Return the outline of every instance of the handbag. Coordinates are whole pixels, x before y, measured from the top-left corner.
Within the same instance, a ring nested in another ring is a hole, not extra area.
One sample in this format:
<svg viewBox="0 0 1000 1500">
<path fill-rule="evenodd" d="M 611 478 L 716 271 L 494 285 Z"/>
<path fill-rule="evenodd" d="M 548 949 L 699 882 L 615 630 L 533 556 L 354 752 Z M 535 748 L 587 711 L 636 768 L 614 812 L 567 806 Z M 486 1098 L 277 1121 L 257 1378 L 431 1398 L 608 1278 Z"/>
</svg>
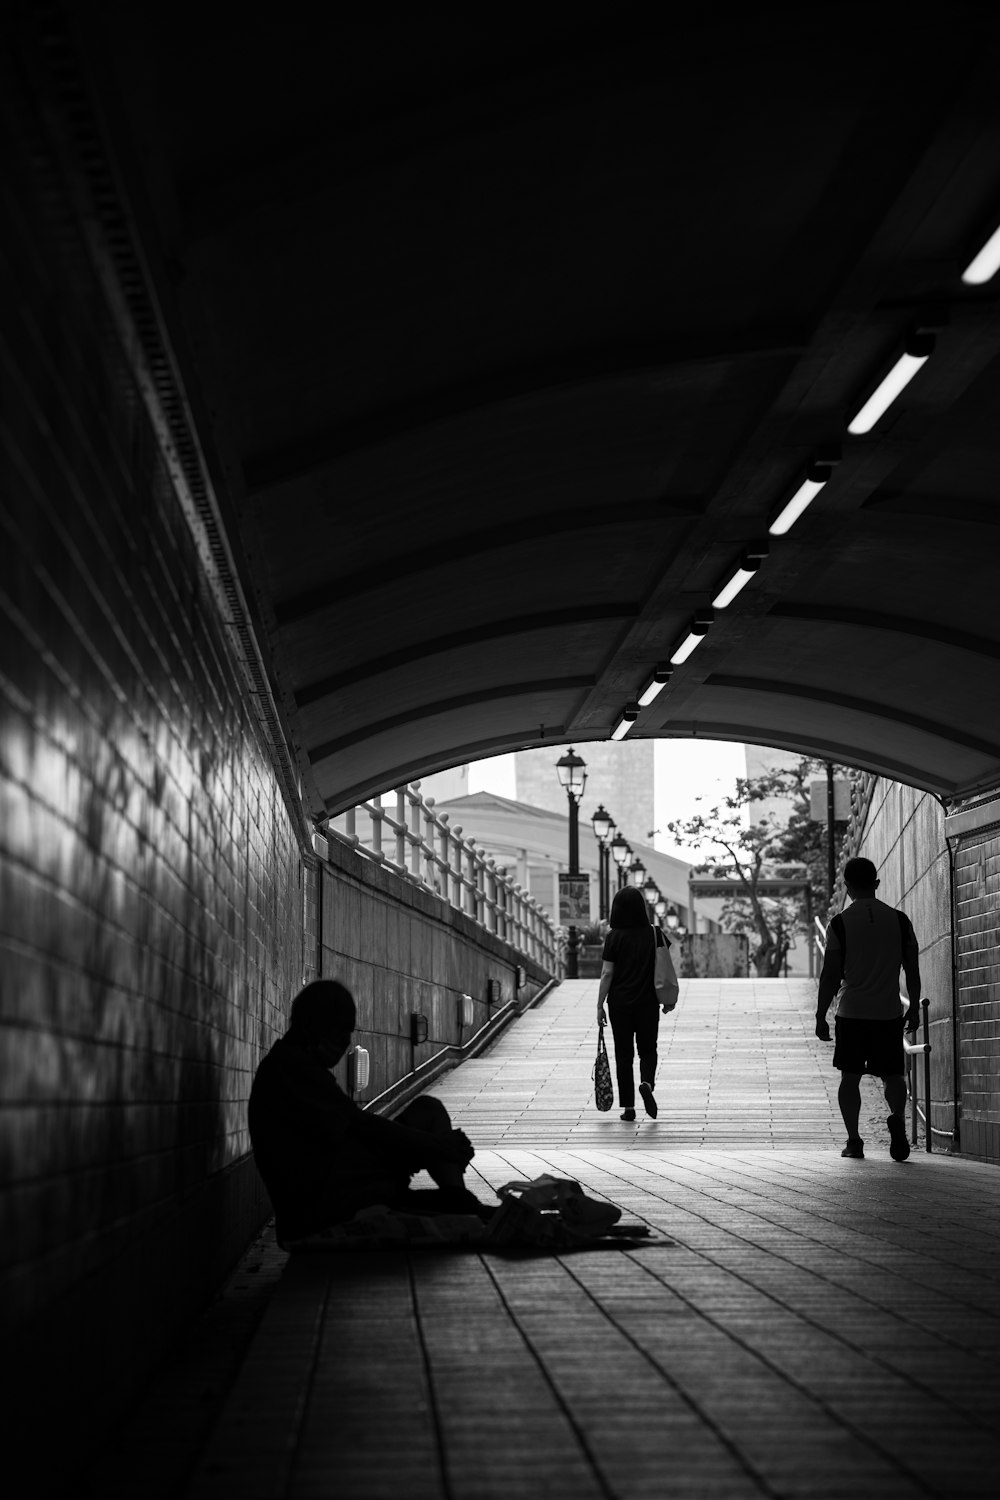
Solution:
<svg viewBox="0 0 1000 1500">
<path fill-rule="evenodd" d="M 665 1011 L 672 1011 L 676 1006 L 679 993 L 679 985 L 670 954 L 670 944 L 661 928 L 654 928 L 655 955 L 654 960 L 654 988 L 657 999 Z"/>
<path fill-rule="evenodd" d="M 594 1083 L 596 1108 L 605 1113 L 613 1107 L 614 1095 L 609 1061 L 603 1034 L 604 1023 L 600 1022 L 599 1027 L 597 1054 L 592 1075 Z"/>
</svg>

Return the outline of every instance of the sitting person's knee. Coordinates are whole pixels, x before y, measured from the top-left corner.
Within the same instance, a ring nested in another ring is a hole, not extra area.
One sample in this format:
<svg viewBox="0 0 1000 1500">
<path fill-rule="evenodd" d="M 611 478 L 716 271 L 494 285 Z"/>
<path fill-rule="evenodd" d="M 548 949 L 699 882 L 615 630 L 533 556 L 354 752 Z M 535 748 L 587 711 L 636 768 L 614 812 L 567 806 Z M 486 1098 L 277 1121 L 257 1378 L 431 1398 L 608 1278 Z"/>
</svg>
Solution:
<svg viewBox="0 0 1000 1500">
<path fill-rule="evenodd" d="M 431 1095 L 423 1095 L 404 1108 L 396 1118 L 397 1123 L 406 1125 L 410 1129 L 423 1131 L 429 1134 L 442 1134 L 452 1130 L 452 1123 L 446 1107 L 440 1099 Z"/>
</svg>

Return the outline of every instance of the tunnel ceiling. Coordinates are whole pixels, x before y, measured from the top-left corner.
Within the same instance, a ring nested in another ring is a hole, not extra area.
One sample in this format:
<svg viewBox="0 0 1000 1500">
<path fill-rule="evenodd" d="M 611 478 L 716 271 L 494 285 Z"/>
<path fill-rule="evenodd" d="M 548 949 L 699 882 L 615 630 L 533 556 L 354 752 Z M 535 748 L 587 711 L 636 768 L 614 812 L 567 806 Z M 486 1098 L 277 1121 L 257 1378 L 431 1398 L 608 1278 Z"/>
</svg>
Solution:
<svg viewBox="0 0 1000 1500">
<path fill-rule="evenodd" d="M 962 269 L 1000 221 L 999 20 L 993 6 L 701 6 L 689 23 L 643 24 L 636 9 L 346 13 L 319 29 L 287 12 L 194 10 L 109 3 L 82 11 L 78 37 L 128 211 L 138 228 L 310 802 L 316 816 L 446 765 L 531 745 L 604 739 L 817 459 L 838 457 L 828 483 L 734 601 L 632 727 L 632 737 L 697 736 L 766 743 L 862 766 L 956 799 L 1000 781 L 1000 646 L 996 563 L 1000 530 L 1000 281 L 966 286 Z M 933 335 L 932 357 L 868 436 L 849 436 L 846 422 L 913 334 Z"/>
</svg>

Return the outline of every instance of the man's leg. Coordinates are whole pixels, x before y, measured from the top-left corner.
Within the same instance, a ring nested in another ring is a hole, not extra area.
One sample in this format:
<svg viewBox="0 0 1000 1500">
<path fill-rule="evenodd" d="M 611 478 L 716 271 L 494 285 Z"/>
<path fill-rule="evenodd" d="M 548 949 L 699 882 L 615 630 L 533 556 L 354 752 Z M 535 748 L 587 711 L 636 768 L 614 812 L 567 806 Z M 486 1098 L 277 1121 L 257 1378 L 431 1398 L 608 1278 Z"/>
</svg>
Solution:
<svg viewBox="0 0 1000 1500">
<path fill-rule="evenodd" d="M 887 1122 L 890 1135 L 890 1154 L 895 1161 L 904 1161 L 910 1156 L 910 1145 L 907 1134 L 905 1112 L 908 1095 L 906 1080 L 903 1075 L 890 1074 L 883 1077 L 884 1094 L 890 1113 Z"/>
<path fill-rule="evenodd" d="M 838 1091 L 838 1101 L 843 1120 L 847 1130 L 849 1146 L 859 1140 L 858 1130 L 861 1102 L 860 1089 L 861 1074 L 842 1072 L 841 1081 Z"/>
</svg>

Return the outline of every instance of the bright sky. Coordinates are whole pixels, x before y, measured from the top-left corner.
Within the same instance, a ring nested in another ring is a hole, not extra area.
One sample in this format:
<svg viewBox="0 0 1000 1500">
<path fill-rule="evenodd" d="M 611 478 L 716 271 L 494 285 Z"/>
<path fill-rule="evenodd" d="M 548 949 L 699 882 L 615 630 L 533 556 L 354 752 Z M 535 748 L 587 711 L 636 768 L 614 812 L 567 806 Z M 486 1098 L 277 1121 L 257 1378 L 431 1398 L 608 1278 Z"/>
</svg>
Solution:
<svg viewBox="0 0 1000 1500">
<path fill-rule="evenodd" d="M 705 811 L 734 790 L 736 777 L 746 775 L 745 747 L 741 744 L 703 740 L 664 739 L 655 741 L 654 750 L 654 826 L 661 831 L 654 840 L 655 847 L 665 853 L 676 853 L 692 862 L 717 857 L 719 851 L 682 849 L 674 845 L 665 831 L 667 822 L 691 817 L 700 808 Z M 488 790 L 513 799 L 515 795 L 515 756 L 511 754 L 471 763 L 469 769 L 469 792 Z M 580 752 L 586 758 L 585 745 Z"/>
</svg>

